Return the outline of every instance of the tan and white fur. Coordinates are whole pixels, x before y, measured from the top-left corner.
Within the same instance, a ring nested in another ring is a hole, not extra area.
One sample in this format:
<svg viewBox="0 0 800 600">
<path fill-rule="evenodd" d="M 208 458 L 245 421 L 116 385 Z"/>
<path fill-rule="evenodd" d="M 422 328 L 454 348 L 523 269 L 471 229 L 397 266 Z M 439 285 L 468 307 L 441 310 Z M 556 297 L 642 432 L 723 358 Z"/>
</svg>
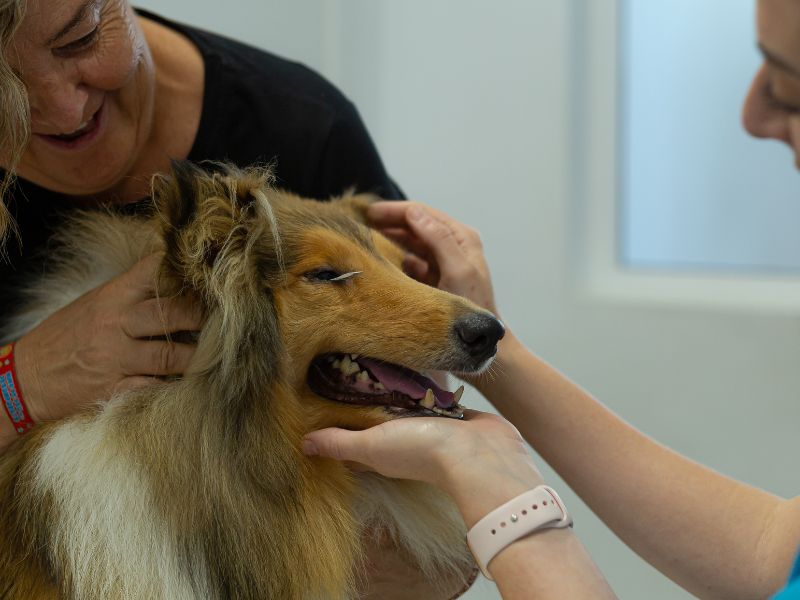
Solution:
<svg viewBox="0 0 800 600">
<path fill-rule="evenodd" d="M 465 581 L 473 568 L 460 517 L 451 502 L 430 485 L 355 474 L 334 461 L 304 458 L 299 449 L 302 436 L 310 430 L 332 425 L 360 429 L 394 417 L 382 407 L 343 405 L 310 392 L 305 374 L 314 356 L 333 351 L 357 352 L 417 369 L 456 369 L 464 366 L 452 341 L 452 322 L 465 315 L 485 312 L 465 300 L 419 284 L 401 273 L 402 251 L 363 223 L 364 200 L 355 196 L 326 203 L 303 200 L 272 188 L 268 171 L 219 167 L 213 175 L 185 163 L 154 183 L 155 210 L 151 216 L 123 216 L 110 211 L 83 212 L 66 227 L 51 271 L 31 287 L 28 301 L 5 334 L 11 340 L 95 286 L 129 269 L 137 260 L 154 252 L 165 253 L 157 285 L 163 297 L 191 292 L 201 299 L 206 318 L 189 371 L 183 377 L 93 403 L 72 418 L 38 426 L 0 457 L 0 600 L 302 599 L 355 598 L 364 574 L 364 540 L 374 534 L 390 540 L 429 580 Z M 339 286 L 310 281 L 305 274 L 322 267 L 363 273 Z"/>
</svg>

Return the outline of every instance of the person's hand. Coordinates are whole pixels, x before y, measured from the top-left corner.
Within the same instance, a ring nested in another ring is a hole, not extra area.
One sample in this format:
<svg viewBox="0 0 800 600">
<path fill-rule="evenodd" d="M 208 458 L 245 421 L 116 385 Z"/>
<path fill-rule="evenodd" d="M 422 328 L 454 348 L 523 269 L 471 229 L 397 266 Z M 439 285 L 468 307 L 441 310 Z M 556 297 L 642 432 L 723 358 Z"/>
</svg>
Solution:
<svg viewBox="0 0 800 600">
<path fill-rule="evenodd" d="M 469 528 L 491 510 L 510 499 L 542 483 L 542 479 L 517 429 L 503 418 L 492 414 L 467 410 L 462 421 L 436 417 L 396 419 L 362 431 L 329 428 L 307 434 L 303 442 L 303 452 L 310 456 L 322 456 L 352 463 L 355 468 L 371 470 L 390 478 L 414 479 L 438 486 L 454 498 Z"/>
<path fill-rule="evenodd" d="M 157 377 L 183 374 L 194 351 L 194 345 L 164 340 L 165 335 L 186 331 L 199 331 L 203 324 L 200 307 L 189 297 L 157 298 L 156 279 L 161 255 L 152 255 L 141 260 L 131 270 L 87 293 L 52 315 L 15 343 L 15 365 L 22 393 L 35 421 L 60 419 L 97 400 L 108 399 L 117 392 L 158 382 Z"/>
<path fill-rule="evenodd" d="M 442 212 L 417 202 L 384 202 L 371 204 L 367 211 L 367 218 L 371 225 L 409 251 L 403 266 L 408 275 L 424 283 L 466 298 L 497 315 L 490 274 L 479 234 L 475 229 L 463 224 Z"/>
</svg>

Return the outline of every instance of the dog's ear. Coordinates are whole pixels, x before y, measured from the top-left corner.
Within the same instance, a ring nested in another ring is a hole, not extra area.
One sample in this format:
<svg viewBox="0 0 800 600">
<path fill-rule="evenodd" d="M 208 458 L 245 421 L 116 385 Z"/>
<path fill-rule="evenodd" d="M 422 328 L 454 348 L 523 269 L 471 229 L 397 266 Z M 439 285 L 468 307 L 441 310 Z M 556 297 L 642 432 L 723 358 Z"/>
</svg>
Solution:
<svg viewBox="0 0 800 600">
<path fill-rule="evenodd" d="M 367 209 L 373 203 L 382 200 L 379 196 L 372 194 L 358 194 L 350 192 L 340 198 L 331 200 L 338 204 L 341 208 L 358 222 L 365 225 L 369 225 L 366 216 Z"/>
<path fill-rule="evenodd" d="M 233 166 L 219 163 L 209 164 L 207 170 L 186 161 L 173 162 L 171 175 L 154 177 L 153 192 L 154 198 L 161 220 L 166 255 L 161 278 L 174 283 L 170 287 L 180 290 L 189 287 L 199 291 L 228 286 L 217 280 L 221 274 L 230 274 L 235 271 L 251 280 L 255 277 L 248 270 L 252 263 L 253 237 L 264 238 L 262 246 L 269 245 L 269 236 L 262 236 L 265 220 L 275 227 L 266 193 L 271 181 L 272 174 L 265 169 L 240 170 Z M 271 248 L 261 248 L 266 252 L 281 252 L 276 242 Z M 223 257 L 225 261 L 225 269 L 216 263 Z"/>
</svg>

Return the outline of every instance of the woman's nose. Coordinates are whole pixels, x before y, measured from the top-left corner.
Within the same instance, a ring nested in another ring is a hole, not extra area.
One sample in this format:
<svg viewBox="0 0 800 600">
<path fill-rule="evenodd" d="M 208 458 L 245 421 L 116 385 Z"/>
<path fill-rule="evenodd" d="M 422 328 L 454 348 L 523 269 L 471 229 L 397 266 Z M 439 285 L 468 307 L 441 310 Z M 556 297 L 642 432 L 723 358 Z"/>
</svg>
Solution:
<svg viewBox="0 0 800 600">
<path fill-rule="evenodd" d="M 742 120 L 745 130 L 755 137 L 775 139 L 791 145 L 790 124 L 791 113 L 770 100 L 768 90 L 769 83 L 766 66 L 762 65 L 754 77 L 744 104 L 742 114 Z"/>
<path fill-rule="evenodd" d="M 89 95 L 86 87 L 63 78 L 49 78 L 33 85 L 28 84 L 28 91 L 33 124 L 35 128 L 44 129 L 48 134 L 70 133 L 78 129 L 84 121 L 87 115 L 85 114 Z"/>
</svg>

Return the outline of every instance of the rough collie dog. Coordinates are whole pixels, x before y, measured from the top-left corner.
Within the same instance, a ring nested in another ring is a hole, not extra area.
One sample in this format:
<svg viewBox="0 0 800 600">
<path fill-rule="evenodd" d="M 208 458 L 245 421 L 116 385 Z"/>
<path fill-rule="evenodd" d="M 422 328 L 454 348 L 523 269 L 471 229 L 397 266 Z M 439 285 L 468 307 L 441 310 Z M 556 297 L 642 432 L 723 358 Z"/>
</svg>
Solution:
<svg viewBox="0 0 800 600">
<path fill-rule="evenodd" d="M 479 371 L 491 360 L 503 328 L 493 316 L 465 300 L 410 280 L 399 267 L 404 252 L 364 225 L 365 198 L 351 197 L 327 203 L 303 200 L 271 188 L 269 172 L 218 166 L 212 175 L 186 163 L 174 165 L 173 176 L 155 179 L 153 215 L 134 217 L 99 211 L 84 212 L 65 229 L 55 266 L 31 291 L 28 306 L 15 320 L 17 336 L 66 303 L 156 251 L 165 252 L 157 286 L 163 296 L 192 292 L 200 298 L 207 318 L 189 370 L 182 378 L 122 394 L 68 419 L 41 425 L 19 440 L 0 459 L 0 596 L 3 600 L 310 599 L 355 598 L 363 581 L 365 539 L 375 534 L 391 541 L 415 568 L 430 580 L 465 581 L 473 564 L 465 543 L 462 520 L 444 495 L 424 484 L 353 473 L 340 463 L 302 456 L 299 443 L 306 431 L 327 426 L 362 428 L 393 418 L 420 415 L 459 416 L 458 396 L 436 386 L 421 370 Z"/>
</svg>

